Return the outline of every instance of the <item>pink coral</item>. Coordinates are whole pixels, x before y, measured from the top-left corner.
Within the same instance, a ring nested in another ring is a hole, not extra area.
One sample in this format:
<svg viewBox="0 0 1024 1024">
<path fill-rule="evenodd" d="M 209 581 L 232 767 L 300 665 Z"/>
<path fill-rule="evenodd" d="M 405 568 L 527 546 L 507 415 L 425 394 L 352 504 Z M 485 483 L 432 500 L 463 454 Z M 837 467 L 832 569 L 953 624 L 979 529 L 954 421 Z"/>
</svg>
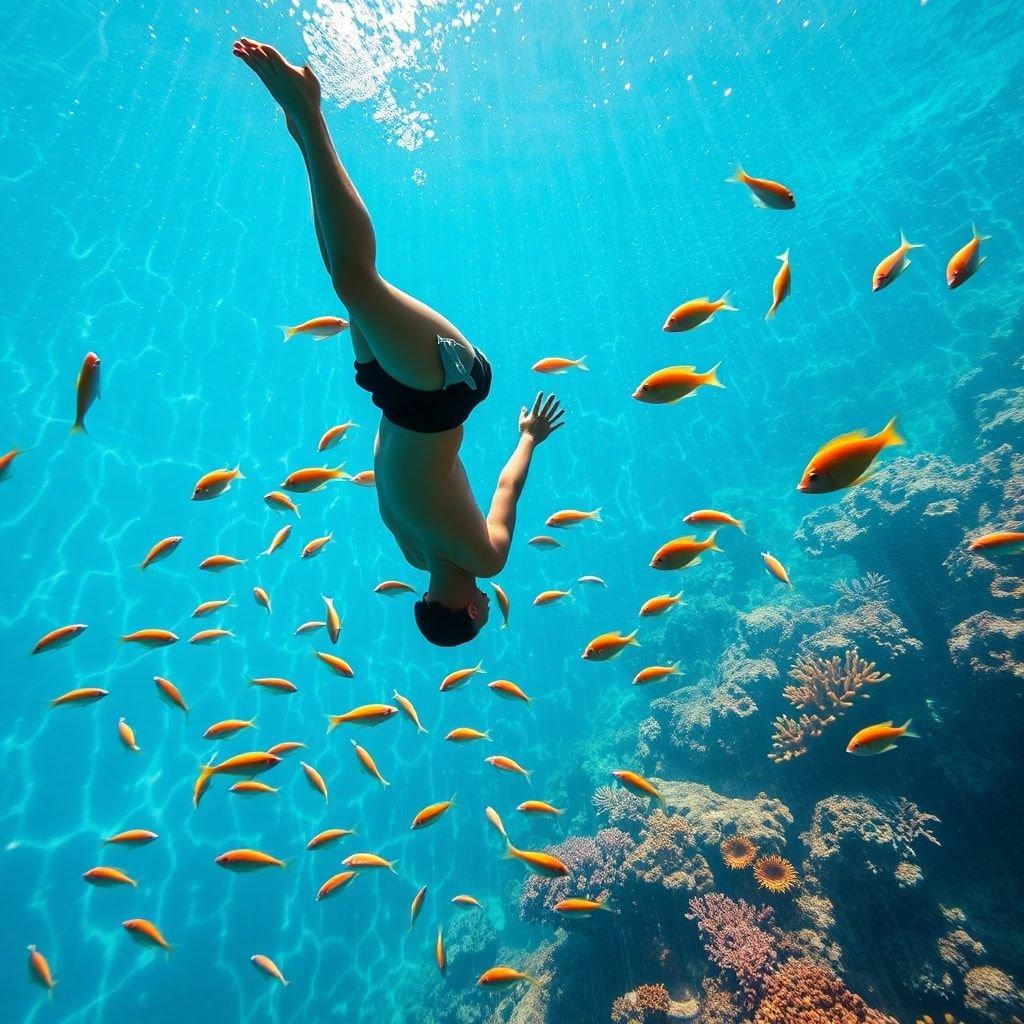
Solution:
<svg viewBox="0 0 1024 1024">
<path fill-rule="evenodd" d="M 669 995 L 664 985 L 658 983 L 642 985 L 616 999 L 611 1007 L 611 1021 L 615 1024 L 660 1024 L 666 1020 L 671 1003 Z"/>
<path fill-rule="evenodd" d="M 803 959 L 795 959 L 786 962 L 780 969 L 764 980 L 764 995 L 754 1017 L 754 1024 L 897 1024 L 894 1018 L 871 1008 L 858 996 L 850 992 L 836 975 L 824 967 Z"/>
</svg>

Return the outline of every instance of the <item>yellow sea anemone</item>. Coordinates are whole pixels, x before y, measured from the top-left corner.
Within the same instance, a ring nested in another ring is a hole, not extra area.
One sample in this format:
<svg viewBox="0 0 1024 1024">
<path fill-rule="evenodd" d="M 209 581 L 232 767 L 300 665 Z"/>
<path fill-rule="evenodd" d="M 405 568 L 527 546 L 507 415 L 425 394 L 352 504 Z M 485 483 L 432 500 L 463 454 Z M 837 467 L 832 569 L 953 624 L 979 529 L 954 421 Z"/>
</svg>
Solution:
<svg viewBox="0 0 1024 1024">
<path fill-rule="evenodd" d="M 722 841 L 720 845 L 720 851 L 724 862 L 728 868 L 736 870 L 745 869 L 753 863 L 757 853 L 757 847 L 750 839 L 742 835 L 736 835 Z"/>
<path fill-rule="evenodd" d="M 753 872 L 759 887 L 775 893 L 784 893 L 794 887 L 799 880 L 794 866 L 787 860 L 777 855 L 768 855 L 758 859 L 754 865 Z"/>
</svg>

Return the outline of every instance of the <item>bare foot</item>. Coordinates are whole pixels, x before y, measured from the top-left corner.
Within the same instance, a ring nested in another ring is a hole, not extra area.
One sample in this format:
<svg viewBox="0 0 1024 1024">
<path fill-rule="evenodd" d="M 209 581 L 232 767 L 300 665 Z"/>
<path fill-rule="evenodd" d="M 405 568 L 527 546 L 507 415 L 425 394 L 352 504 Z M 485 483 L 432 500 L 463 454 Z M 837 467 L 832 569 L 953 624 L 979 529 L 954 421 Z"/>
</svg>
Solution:
<svg viewBox="0 0 1024 1024">
<path fill-rule="evenodd" d="M 313 72 L 308 66 L 298 67 L 287 62 L 274 47 L 243 37 L 235 42 L 232 52 L 255 72 L 284 112 L 290 133 L 295 137 L 298 125 L 319 113 L 321 94 L 320 85 Z"/>
</svg>

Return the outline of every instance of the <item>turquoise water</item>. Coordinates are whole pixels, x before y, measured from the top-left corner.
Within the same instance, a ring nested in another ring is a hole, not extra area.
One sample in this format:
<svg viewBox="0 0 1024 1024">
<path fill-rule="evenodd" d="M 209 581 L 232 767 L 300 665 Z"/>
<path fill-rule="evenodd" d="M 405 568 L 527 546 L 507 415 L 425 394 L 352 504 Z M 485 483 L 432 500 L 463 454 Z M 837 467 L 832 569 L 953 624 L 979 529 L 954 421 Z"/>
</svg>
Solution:
<svg viewBox="0 0 1024 1024">
<path fill-rule="evenodd" d="M 975 902 L 975 926 L 1000 967 L 1024 983 L 1019 848 L 1007 819 L 1019 812 L 1020 736 L 990 723 L 986 684 L 949 659 L 937 620 L 969 616 L 954 588 L 923 582 L 910 537 L 879 545 L 872 561 L 815 557 L 797 531 L 808 512 L 852 499 L 795 492 L 806 461 L 827 438 L 901 414 L 910 454 L 976 460 L 979 432 L 958 406 L 955 385 L 1002 341 L 995 386 L 1020 388 L 1024 214 L 1021 191 L 1024 8 L 1015 3 L 615 3 L 367 2 L 354 22 L 343 2 L 213 5 L 84 2 L 7 5 L 0 174 L 0 449 L 27 448 L 0 489 L 3 773 L 0 779 L 0 991 L 7 1021 L 396 1021 L 455 1013 L 432 968 L 435 925 L 454 921 L 456 892 L 481 898 L 505 956 L 520 961 L 547 933 L 518 919 L 521 866 L 507 863 L 481 808 L 497 807 L 517 843 L 533 849 L 596 829 L 591 794 L 615 767 L 704 783 L 732 796 L 776 795 L 794 809 L 793 858 L 813 803 L 837 792 L 909 797 L 944 819 L 943 847 L 928 849 L 929 906 L 960 901 L 981 876 L 992 884 Z M 410 600 L 371 593 L 385 577 L 423 585 L 379 522 L 373 491 L 342 483 L 305 498 L 289 544 L 271 559 L 255 558 L 282 523 L 260 500 L 291 470 L 314 463 L 322 430 L 351 418 L 361 426 L 335 450 L 351 472 L 371 468 L 375 410 L 353 383 L 348 338 L 283 343 L 276 325 L 341 311 L 316 252 L 301 161 L 268 97 L 229 49 L 238 33 L 268 40 L 323 73 L 328 123 L 376 221 L 381 273 L 447 314 L 495 365 L 492 396 L 470 419 L 462 456 L 481 503 L 515 441 L 517 409 L 540 387 L 554 386 L 568 409 L 568 427 L 537 452 L 502 582 L 513 602 L 509 630 L 492 626 L 461 652 L 431 649 L 413 629 Z M 712 679 L 737 613 L 770 603 L 794 608 L 833 600 L 833 584 L 871 570 L 890 577 L 898 612 L 929 654 L 855 721 L 915 718 L 927 739 L 895 757 L 849 763 L 841 749 L 777 766 L 765 758 L 775 708 L 757 712 L 762 744 L 722 760 L 690 751 L 647 765 L 636 753 L 636 728 L 656 694 L 628 685 L 643 664 L 680 660 L 687 683 Z M 222 754 L 297 739 L 330 785 L 330 807 L 306 785 L 294 754 L 265 778 L 281 792 L 245 803 L 219 779 L 196 812 L 190 804 L 196 769 L 215 749 L 200 734 L 218 718 L 258 716 L 259 731 L 215 747 Z M 855 911 L 840 921 L 850 985 L 902 1022 L 934 1006 L 877 947 L 874 932 Z M 647 566 L 688 510 L 726 508 L 749 523 L 713 561 L 668 579 Z M 414 700 L 429 735 L 398 721 L 359 737 L 393 785 L 385 791 L 358 770 L 344 729 L 325 737 L 324 717 L 397 689 Z M 583 664 L 579 652 L 597 632 L 632 629 L 646 597 L 683 588 L 687 602 L 671 632 L 607 665 Z M 672 363 L 718 364 L 724 385 L 675 407 L 642 406 L 629 396 L 646 374 Z M 236 639 L 141 653 L 117 640 L 134 628 L 163 627 L 189 637 L 199 601 L 234 596 L 218 620 Z M 330 677 L 294 627 L 321 614 L 320 594 L 333 594 L 345 623 L 339 647 L 357 678 Z M 365 849 L 398 859 L 398 873 L 367 876 L 324 905 L 312 898 L 344 854 Z M 737 309 L 691 335 L 662 334 L 664 316 L 683 299 L 728 290 Z M 740 159 L 749 172 L 784 181 L 798 197 L 794 213 L 758 210 L 727 177 Z M 70 436 L 76 373 L 87 350 L 103 359 L 103 388 L 84 437 Z M 603 508 L 603 521 L 567 534 L 564 549 L 541 553 L 525 543 L 557 508 Z M 945 260 L 969 238 L 972 220 L 986 235 L 987 264 L 960 290 L 945 288 Z M 926 246 L 889 290 L 871 294 L 870 274 L 902 230 Z M 289 861 L 286 870 L 231 876 L 213 858 L 233 846 L 257 846 Z M 127 941 L 121 921 L 151 917 L 175 947 L 169 962 Z M 201 473 L 238 463 L 246 477 L 215 502 L 188 501 Z M 584 976 L 629 969 L 635 939 L 617 919 L 616 964 L 581 948 Z M 794 290 L 773 323 L 764 323 L 778 253 L 791 249 Z M 45 952 L 59 980 L 52 1003 L 23 977 L 26 944 Z M 535 593 L 594 573 L 608 583 L 548 609 L 530 606 Z M 89 889 L 80 873 L 103 862 L 139 878 L 138 890 Z M 70 621 L 90 628 L 66 650 L 27 657 L 39 635 Z M 75 686 L 104 686 L 111 696 L 88 708 L 47 710 L 47 700 Z M 544 355 L 587 356 L 590 372 L 542 379 L 529 368 Z M 129 826 L 155 829 L 161 839 L 143 850 L 101 849 L 102 837 Z M 947 729 L 934 705 L 977 685 L 974 713 Z M 458 792 L 451 814 L 425 834 L 408 831 L 416 810 Z M 484 681 L 513 678 L 535 698 L 532 710 L 494 700 Z M 1006 767 L 1002 783 L 965 787 L 960 767 L 968 758 Z M 188 720 L 154 698 L 153 675 L 171 677 L 193 709 Z M 513 808 L 530 795 L 570 809 L 557 821 L 525 821 Z M 340 850 L 306 853 L 307 839 L 330 825 L 358 829 Z M 535 771 L 533 788 L 482 763 L 486 753 L 506 753 Z M 173 557 L 141 574 L 136 567 L 154 542 L 174 533 L 185 539 Z M 481 659 L 486 673 L 455 694 L 437 693 L 442 676 Z M 489 747 L 445 745 L 445 732 L 463 724 L 493 731 Z M 280 991 L 246 962 L 255 952 L 272 956 L 292 983 Z M 263 674 L 294 679 L 299 693 L 277 699 L 245 685 Z M 197 572 L 198 560 L 219 551 L 250 560 L 221 577 Z M 796 584 L 791 596 L 762 572 L 762 549 L 781 557 Z M 906 914 L 881 917 L 896 945 L 918 942 Z M 1002 726 L 1019 710 L 1019 673 L 1000 688 Z M 331 530 L 334 539 L 317 560 L 299 561 L 299 545 Z M 142 754 L 125 755 L 116 735 L 121 715 L 134 726 Z M 667 943 L 693 928 L 677 913 L 656 923 Z M 409 901 L 428 884 L 424 913 L 408 932 Z M 272 595 L 271 618 L 249 596 L 258 583 Z M 480 1014 L 500 997 L 470 991 Z"/>
</svg>

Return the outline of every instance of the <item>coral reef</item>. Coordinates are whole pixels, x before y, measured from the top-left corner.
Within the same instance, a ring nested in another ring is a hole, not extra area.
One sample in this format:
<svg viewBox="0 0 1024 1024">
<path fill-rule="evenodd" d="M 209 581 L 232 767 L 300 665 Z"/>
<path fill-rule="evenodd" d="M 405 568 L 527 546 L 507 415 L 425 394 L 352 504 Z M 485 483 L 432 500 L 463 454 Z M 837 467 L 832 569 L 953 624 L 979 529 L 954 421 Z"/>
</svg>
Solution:
<svg viewBox="0 0 1024 1024">
<path fill-rule="evenodd" d="M 753 865 L 753 875 L 759 887 L 773 893 L 786 893 L 798 884 L 798 877 L 795 869 L 789 861 L 775 854 L 759 858 Z"/>
<path fill-rule="evenodd" d="M 641 985 L 617 998 L 611 1006 L 611 1024 L 663 1024 L 668 1018 L 668 1013 L 671 1003 L 668 992 L 662 983 Z"/>
<path fill-rule="evenodd" d="M 719 843 L 721 856 L 726 866 L 732 870 L 741 870 L 750 866 L 754 861 L 758 852 L 757 847 L 748 837 L 739 834 L 723 840 Z"/>
<path fill-rule="evenodd" d="M 984 965 L 970 969 L 964 977 L 964 1005 L 994 1024 L 1002 1024 L 1010 1019 L 1011 1014 L 1024 1014 L 1024 990 L 1018 987 L 1010 976 L 996 967 Z"/>
<path fill-rule="evenodd" d="M 667 816 L 660 810 L 656 810 L 649 818 L 643 830 L 640 842 L 625 861 L 625 868 L 646 884 L 659 885 L 667 889 L 681 889 L 691 892 L 702 892 L 711 888 L 715 882 L 708 861 L 696 850 L 696 841 L 684 817 L 677 815 Z"/>
<path fill-rule="evenodd" d="M 898 1024 L 894 1018 L 872 1009 L 858 996 L 850 992 L 832 972 L 817 964 L 801 959 L 790 959 L 764 981 L 764 995 L 753 1018 L 754 1024 Z"/>
<path fill-rule="evenodd" d="M 1019 683 L 1024 681 L 1024 613 L 1018 610 L 1010 613 L 1009 617 L 986 611 L 974 614 L 953 627 L 948 642 L 949 652 L 955 664 L 975 672 L 1002 676 Z"/>
<path fill-rule="evenodd" d="M 597 789 L 592 797 L 592 803 L 599 814 L 604 815 L 613 826 L 627 823 L 634 824 L 643 821 L 646 817 L 650 801 L 642 798 L 623 787 L 602 786 Z"/>
<path fill-rule="evenodd" d="M 724 838 L 740 833 L 746 836 L 762 850 L 777 851 L 786 845 L 786 830 L 793 822 L 793 815 L 784 803 L 763 793 L 752 799 L 728 797 L 718 793 L 707 786 L 696 783 L 658 780 L 658 785 L 667 809 L 683 815 L 698 842 L 706 846 L 718 846 Z"/>
</svg>

